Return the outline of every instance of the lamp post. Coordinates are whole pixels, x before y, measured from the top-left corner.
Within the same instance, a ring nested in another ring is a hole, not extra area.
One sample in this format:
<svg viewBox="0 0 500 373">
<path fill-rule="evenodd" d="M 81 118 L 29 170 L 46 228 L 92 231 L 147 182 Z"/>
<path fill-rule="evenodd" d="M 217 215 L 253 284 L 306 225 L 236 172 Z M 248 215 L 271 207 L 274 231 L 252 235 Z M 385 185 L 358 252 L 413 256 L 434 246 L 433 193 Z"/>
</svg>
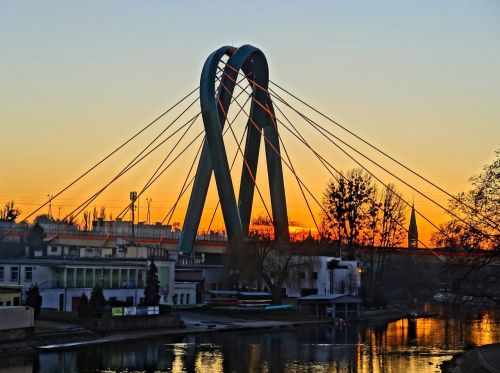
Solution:
<svg viewBox="0 0 500 373">
<path fill-rule="evenodd" d="M 134 243 L 134 231 L 135 213 L 135 202 L 137 198 L 137 192 L 135 191 L 131 191 L 130 193 L 131 209 L 132 227 L 132 238 L 131 242 Z"/>
</svg>

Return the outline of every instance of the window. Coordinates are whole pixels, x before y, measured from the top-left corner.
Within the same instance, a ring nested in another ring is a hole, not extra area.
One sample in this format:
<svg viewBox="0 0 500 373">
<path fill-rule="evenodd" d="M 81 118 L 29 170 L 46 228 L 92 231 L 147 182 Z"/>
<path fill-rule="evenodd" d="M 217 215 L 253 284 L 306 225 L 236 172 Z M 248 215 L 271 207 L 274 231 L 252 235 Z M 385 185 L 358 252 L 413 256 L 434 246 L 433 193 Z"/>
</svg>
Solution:
<svg viewBox="0 0 500 373">
<path fill-rule="evenodd" d="M 3 301 L 0 301 L 0 306 L 3 306 Z"/>
<path fill-rule="evenodd" d="M 186 304 L 190 304 L 190 294 L 188 294 L 190 293 L 186 294 Z"/>
<path fill-rule="evenodd" d="M 180 303 L 181 305 L 184 304 L 184 294 L 181 294 L 181 296 L 180 300 L 181 298 Z"/>
<path fill-rule="evenodd" d="M 25 281 L 27 282 L 31 282 L 33 277 L 32 278 L 33 272 L 33 267 L 25 267 Z"/>
<path fill-rule="evenodd" d="M 11 281 L 18 281 L 19 277 L 19 268 L 17 267 L 11 267 Z"/>
<path fill-rule="evenodd" d="M 305 272 L 299 272 L 299 278 L 301 279 L 305 279 Z"/>
<path fill-rule="evenodd" d="M 175 306 L 177 303 L 178 296 L 176 293 L 173 297 L 173 302 Z"/>
<path fill-rule="evenodd" d="M 57 247 L 55 246 L 51 246 L 51 253 L 56 253 L 57 251 Z"/>
<path fill-rule="evenodd" d="M 0 266 L 0 281 L 4 281 L 4 267 L 2 266 Z"/>
<path fill-rule="evenodd" d="M 19 297 L 15 297 L 14 296 L 13 301 L 14 306 L 19 306 L 20 304 L 20 299 Z"/>
<path fill-rule="evenodd" d="M 312 272 L 311 277 L 313 280 L 317 280 L 318 278 L 318 273 L 316 272 Z"/>
</svg>

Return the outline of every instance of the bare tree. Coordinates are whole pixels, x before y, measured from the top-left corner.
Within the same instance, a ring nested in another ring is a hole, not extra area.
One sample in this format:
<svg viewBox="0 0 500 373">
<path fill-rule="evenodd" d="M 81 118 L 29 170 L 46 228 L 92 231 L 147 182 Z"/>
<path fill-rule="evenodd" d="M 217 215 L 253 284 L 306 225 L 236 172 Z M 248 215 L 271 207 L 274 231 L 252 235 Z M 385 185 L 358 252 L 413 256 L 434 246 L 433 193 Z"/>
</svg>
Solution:
<svg viewBox="0 0 500 373">
<path fill-rule="evenodd" d="M 91 212 L 87 210 L 83 212 L 82 217 L 82 228 L 85 232 L 86 231 L 90 230 L 91 226 Z"/>
<path fill-rule="evenodd" d="M 3 208 L 0 208 L 0 221 L 5 221 L 14 222 L 21 213 L 20 208 L 16 207 L 14 201 L 8 201 L 10 202 L 6 202 Z"/>
<path fill-rule="evenodd" d="M 299 243 L 286 243 L 273 240 L 273 228 L 272 221 L 268 218 L 260 216 L 253 219 L 248 239 L 242 247 L 230 248 L 226 256 L 226 265 L 232 277 L 232 287 L 237 288 L 256 287 L 260 289 L 268 288 L 272 296 L 273 303 L 280 304 L 282 300 L 282 289 L 286 281 L 291 281 L 295 275 L 298 279 L 297 272 L 298 268 L 309 266 L 310 260 L 306 248 Z"/>
<path fill-rule="evenodd" d="M 371 207 L 374 189 L 374 186 L 371 175 L 360 169 L 353 169 L 344 176 L 335 181 L 330 181 L 324 194 L 323 205 L 328 215 L 323 217 L 328 227 L 328 233 L 331 240 L 338 240 L 339 245 L 345 244 L 352 249 L 354 244 L 360 243 L 362 230 L 369 224 L 365 211 Z"/>
<path fill-rule="evenodd" d="M 500 265 L 500 150 L 496 150 L 496 159 L 492 163 L 485 166 L 480 174 L 471 178 L 472 188 L 467 192 L 458 193 L 455 199 L 450 199 L 449 208 L 460 219 L 454 217 L 440 227 L 440 231 L 433 234 L 432 240 L 435 245 L 456 250 L 464 250 L 469 254 L 464 257 L 456 257 L 449 260 L 449 270 L 454 276 L 453 287 L 455 292 L 475 298 L 483 298 L 487 300 L 500 301 L 500 290 L 498 286 L 500 279 L 500 273 L 498 269 Z"/>
</svg>

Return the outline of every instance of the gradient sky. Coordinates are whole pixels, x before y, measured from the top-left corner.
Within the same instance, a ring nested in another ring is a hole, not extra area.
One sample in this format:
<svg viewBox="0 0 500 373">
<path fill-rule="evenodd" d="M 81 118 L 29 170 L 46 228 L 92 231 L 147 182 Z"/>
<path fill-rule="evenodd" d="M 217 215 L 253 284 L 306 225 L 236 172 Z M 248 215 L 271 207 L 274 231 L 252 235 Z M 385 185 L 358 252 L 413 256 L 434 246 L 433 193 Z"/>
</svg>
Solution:
<svg viewBox="0 0 500 373">
<path fill-rule="evenodd" d="M 479 172 L 492 158 L 500 142 L 500 4 L 497 0 L 461 1 L 289 1 L 285 2 L 185 1 L 0 1 L 0 122 L 3 156 L 0 162 L 0 204 L 13 199 L 20 205 L 24 215 L 53 194 L 198 84 L 201 68 L 207 55 L 221 45 L 252 44 L 262 49 L 269 60 L 271 79 L 283 85 L 354 131 L 453 193 L 467 189 L 469 177 Z M 153 199 L 153 220 L 161 219 L 177 194 L 191 157 L 187 155 L 172 175 L 160 180 L 147 196 Z M 133 153 L 127 152 L 114 163 L 104 167 L 53 204 L 54 215 L 60 206 L 63 214 L 109 178 L 109 172 L 117 170 Z M 129 189 L 140 189 L 156 163 L 152 162 L 104 195 L 95 205 L 106 205 L 109 211 L 117 211 L 126 204 Z M 320 198 L 328 179 L 292 140 L 288 140 L 303 178 Z M 312 222 L 291 176 L 286 175 L 290 218 L 311 227 Z M 406 198 L 415 201 L 416 207 L 439 224 L 446 217 L 416 193 L 401 186 Z M 316 147 L 343 171 L 354 166 L 328 145 L 317 140 Z M 443 204 L 448 199 L 404 173 L 404 178 Z M 432 229 L 419 219 L 423 239 L 427 240 Z M 218 199 L 212 192 L 207 202 L 209 216 Z M 187 203 L 184 199 L 174 220 L 181 221 Z M 266 181 L 261 169 L 257 179 Z M 257 212 L 263 213 L 262 207 L 256 202 Z M 394 180 L 380 172 L 385 181 Z M 223 227 L 219 218 L 216 228 Z"/>
</svg>

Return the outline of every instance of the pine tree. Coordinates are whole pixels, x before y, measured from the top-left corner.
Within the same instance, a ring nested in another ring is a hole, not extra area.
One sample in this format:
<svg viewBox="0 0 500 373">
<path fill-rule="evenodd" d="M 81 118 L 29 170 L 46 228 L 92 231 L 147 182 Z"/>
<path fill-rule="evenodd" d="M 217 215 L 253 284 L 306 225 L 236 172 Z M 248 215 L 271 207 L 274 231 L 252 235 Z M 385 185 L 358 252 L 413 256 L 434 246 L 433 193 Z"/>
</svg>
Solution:
<svg viewBox="0 0 500 373">
<path fill-rule="evenodd" d="M 84 292 L 83 291 L 80 301 L 80 303 L 77 310 L 79 318 L 84 319 L 88 318 L 89 316 L 90 311 L 89 302 L 88 298 Z"/>
<path fill-rule="evenodd" d="M 157 274 L 158 270 L 154 262 L 154 259 L 151 259 L 150 265 L 149 265 L 146 278 L 146 284 L 144 292 L 144 302 L 145 306 L 158 306 L 160 298 L 159 293 L 159 282 Z"/>
<path fill-rule="evenodd" d="M 92 291 L 91 296 L 89 304 L 89 312 L 91 317 L 99 318 L 102 317 L 103 309 L 105 305 L 105 300 L 102 287 L 97 286 L 92 289 Z"/>
<path fill-rule="evenodd" d="M 30 287 L 30 288 L 27 292 L 27 296 L 26 298 L 25 305 L 33 308 L 34 310 L 34 317 L 37 318 L 40 313 L 40 311 L 42 303 L 42 297 L 39 292 L 39 289 L 37 285 L 35 285 Z"/>
</svg>

